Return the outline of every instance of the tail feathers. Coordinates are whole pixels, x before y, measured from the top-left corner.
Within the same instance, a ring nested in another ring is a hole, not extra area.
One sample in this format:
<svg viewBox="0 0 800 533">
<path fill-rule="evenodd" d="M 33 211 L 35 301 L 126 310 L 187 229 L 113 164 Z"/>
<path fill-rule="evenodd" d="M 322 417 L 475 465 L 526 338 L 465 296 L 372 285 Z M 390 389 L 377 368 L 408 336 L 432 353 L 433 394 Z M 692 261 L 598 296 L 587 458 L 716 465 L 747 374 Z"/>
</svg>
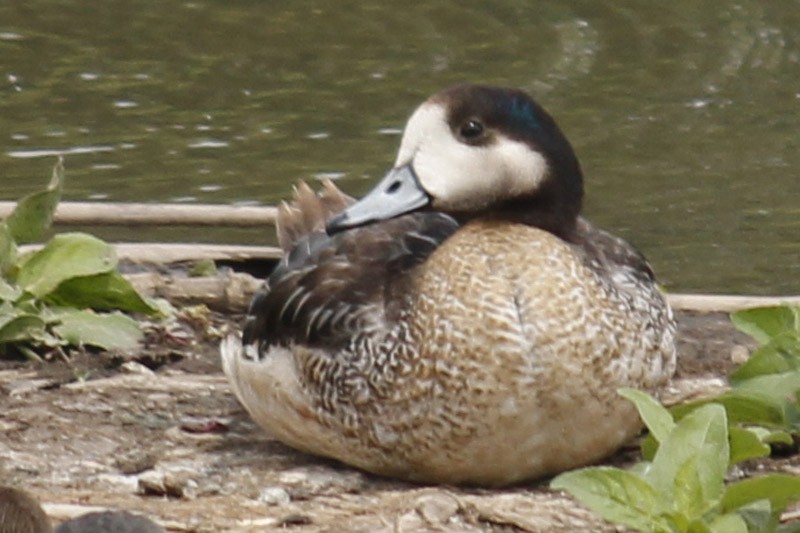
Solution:
<svg viewBox="0 0 800 533">
<path fill-rule="evenodd" d="M 276 224 L 278 240 L 281 247 L 284 251 L 289 251 L 298 239 L 315 231 L 321 231 L 324 227 L 327 220 L 353 203 L 354 199 L 345 194 L 335 186 L 332 181 L 325 179 L 322 183 L 322 189 L 315 193 L 304 181 L 300 181 L 294 188 L 292 203 L 282 202 L 278 209 Z"/>
</svg>

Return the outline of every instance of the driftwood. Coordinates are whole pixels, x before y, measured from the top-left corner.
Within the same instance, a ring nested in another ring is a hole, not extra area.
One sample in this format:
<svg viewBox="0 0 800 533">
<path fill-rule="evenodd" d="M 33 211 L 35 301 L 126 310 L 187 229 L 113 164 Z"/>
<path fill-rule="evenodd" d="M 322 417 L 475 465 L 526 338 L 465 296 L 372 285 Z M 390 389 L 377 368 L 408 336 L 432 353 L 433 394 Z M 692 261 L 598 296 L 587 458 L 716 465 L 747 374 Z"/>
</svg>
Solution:
<svg viewBox="0 0 800 533">
<path fill-rule="evenodd" d="M 54 216 L 54 222 L 64 225 L 137 226 L 163 226 L 167 225 L 200 226 L 246 227 L 274 225 L 277 211 L 276 207 L 238 206 L 211 204 L 173 204 L 82 202 L 60 202 Z M 0 220 L 10 214 L 16 204 L 8 201 L 0 203 Z"/>
</svg>

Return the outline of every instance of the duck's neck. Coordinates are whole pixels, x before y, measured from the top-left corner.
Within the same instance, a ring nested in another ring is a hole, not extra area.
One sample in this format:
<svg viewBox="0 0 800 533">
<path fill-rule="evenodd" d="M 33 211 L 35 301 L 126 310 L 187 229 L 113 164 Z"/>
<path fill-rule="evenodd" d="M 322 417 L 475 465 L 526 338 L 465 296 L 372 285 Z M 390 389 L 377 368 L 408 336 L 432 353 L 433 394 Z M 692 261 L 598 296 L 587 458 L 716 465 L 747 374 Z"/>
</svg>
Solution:
<svg viewBox="0 0 800 533">
<path fill-rule="evenodd" d="M 551 233 L 568 242 L 575 242 L 577 233 L 577 222 L 582 206 L 582 187 L 581 180 L 572 181 L 577 185 L 570 190 L 563 187 L 564 181 L 549 180 L 547 184 L 535 193 L 529 196 L 518 197 L 494 205 L 490 210 L 480 213 L 454 215 L 458 222 L 462 224 L 477 218 L 506 221 L 512 223 L 524 224 L 542 229 Z"/>
</svg>

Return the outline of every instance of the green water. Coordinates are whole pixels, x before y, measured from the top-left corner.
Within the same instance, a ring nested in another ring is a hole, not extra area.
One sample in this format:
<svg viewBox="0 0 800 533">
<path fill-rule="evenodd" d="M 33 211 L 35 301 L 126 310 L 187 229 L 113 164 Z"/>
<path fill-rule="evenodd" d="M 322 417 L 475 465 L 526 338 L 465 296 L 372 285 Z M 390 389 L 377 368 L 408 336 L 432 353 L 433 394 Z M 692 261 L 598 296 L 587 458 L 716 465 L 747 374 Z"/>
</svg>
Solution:
<svg viewBox="0 0 800 533">
<path fill-rule="evenodd" d="M 404 121 L 420 100 L 450 84 L 469 81 L 519 86 L 531 92 L 555 116 L 579 153 L 587 179 L 587 215 L 597 223 L 631 240 L 649 256 L 659 277 L 669 290 L 774 294 L 800 291 L 800 1 L 676 1 L 671 2 L 521 1 L 324 1 L 294 2 L 201 0 L 188 2 L 35 0 L 0 3 L 0 199 L 13 199 L 45 182 L 55 152 L 67 152 L 68 200 L 273 203 L 287 195 L 294 180 L 333 176 L 349 192 L 360 195 L 392 162 Z M 106 238 L 264 242 L 268 233 L 173 229 L 104 232 Z"/>
</svg>

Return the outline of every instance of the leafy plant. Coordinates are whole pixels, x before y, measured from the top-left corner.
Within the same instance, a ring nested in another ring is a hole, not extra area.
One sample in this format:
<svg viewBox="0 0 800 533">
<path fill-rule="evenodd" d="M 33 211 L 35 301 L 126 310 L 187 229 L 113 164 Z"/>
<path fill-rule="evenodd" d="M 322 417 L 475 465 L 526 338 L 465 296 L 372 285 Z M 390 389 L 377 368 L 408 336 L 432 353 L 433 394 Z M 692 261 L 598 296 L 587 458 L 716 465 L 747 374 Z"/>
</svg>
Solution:
<svg viewBox="0 0 800 533">
<path fill-rule="evenodd" d="M 725 475 L 731 465 L 731 444 L 726 410 L 721 404 L 709 403 L 699 407 L 676 422 L 670 413 L 651 397 L 640 391 L 625 389 L 620 392 L 633 402 L 659 445 L 652 462 L 645 462 L 630 471 L 612 467 L 591 467 L 562 474 L 552 481 L 551 488 L 568 491 L 588 507 L 606 519 L 640 531 L 667 532 L 718 532 L 775 531 L 781 512 L 790 502 L 800 498 L 800 478 L 782 474 L 772 474 L 725 485 Z"/>
<path fill-rule="evenodd" d="M 46 189 L 22 198 L 8 217 L 0 222 L 0 354 L 12 348 L 34 358 L 36 347 L 53 348 L 68 345 L 90 345 L 107 349 L 129 349 L 135 347 L 142 335 L 136 321 L 119 311 L 155 314 L 159 311 L 151 302 L 139 295 L 126 279 L 117 272 L 117 259 L 111 246 L 97 238 L 84 233 L 65 233 L 56 235 L 39 250 L 27 253 L 19 253 L 19 244 L 35 241 L 41 238 L 49 228 L 63 189 L 64 175 L 63 163 L 60 159 L 53 171 L 52 178 Z"/>
<path fill-rule="evenodd" d="M 630 470 L 607 467 L 592 467 L 562 474 L 552 481 L 551 488 L 567 490 L 585 505 L 606 519 L 640 531 L 671 532 L 700 532 L 795 531 L 792 526 L 778 528 L 780 514 L 791 503 L 800 499 L 800 477 L 781 474 L 772 474 L 725 484 L 726 473 L 732 465 L 749 459 L 767 457 L 774 445 L 792 445 L 800 427 L 798 396 L 800 389 L 800 307 L 775 307 L 741 311 L 732 316 L 733 324 L 762 344 L 730 377 L 732 389 L 714 399 L 678 405 L 669 412 L 648 394 L 625 388 L 619 392 L 634 403 L 650 433 L 641 446 L 645 461 Z"/>
</svg>

